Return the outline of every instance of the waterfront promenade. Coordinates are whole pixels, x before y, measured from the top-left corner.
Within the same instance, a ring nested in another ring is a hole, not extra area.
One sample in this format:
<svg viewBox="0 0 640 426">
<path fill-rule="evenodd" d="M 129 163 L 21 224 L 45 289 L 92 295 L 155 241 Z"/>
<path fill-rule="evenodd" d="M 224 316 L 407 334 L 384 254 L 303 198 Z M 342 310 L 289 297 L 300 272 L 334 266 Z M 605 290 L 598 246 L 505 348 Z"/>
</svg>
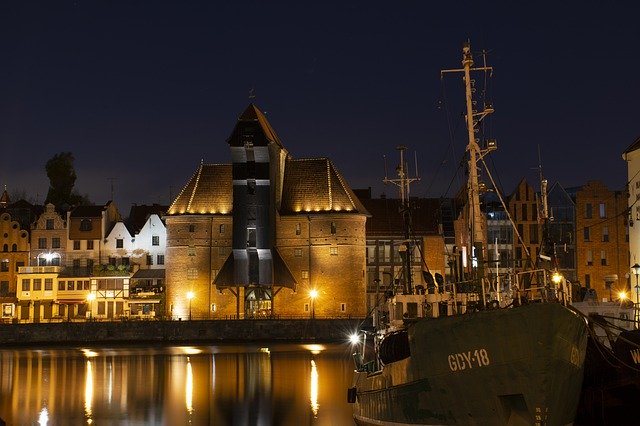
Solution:
<svg viewBox="0 0 640 426">
<path fill-rule="evenodd" d="M 363 319 L 245 319 L 239 320 L 150 321 L 72 322 L 30 324 L 0 324 L 0 347 L 17 346 L 99 344 L 155 343 L 160 344 L 184 344 L 274 342 L 346 342 L 350 333 L 358 331 Z"/>
</svg>

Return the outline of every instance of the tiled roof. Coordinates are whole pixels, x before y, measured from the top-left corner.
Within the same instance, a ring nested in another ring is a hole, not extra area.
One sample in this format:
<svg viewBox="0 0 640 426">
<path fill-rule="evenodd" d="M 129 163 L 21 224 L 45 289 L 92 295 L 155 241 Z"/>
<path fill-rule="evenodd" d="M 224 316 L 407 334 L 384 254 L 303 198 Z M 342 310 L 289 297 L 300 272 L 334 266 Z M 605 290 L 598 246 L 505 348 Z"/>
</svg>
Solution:
<svg viewBox="0 0 640 426">
<path fill-rule="evenodd" d="M 232 211 L 232 168 L 230 164 L 201 164 L 169 208 L 167 214 L 171 215 L 184 214 L 230 214 Z"/>
<path fill-rule="evenodd" d="M 363 199 L 362 202 L 371 215 L 366 224 L 366 231 L 367 235 L 389 236 L 398 235 L 402 235 L 404 227 L 404 222 L 403 217 L 400 211 L 401 200 L 388 198 L 370 199 Z M 440 214 L 440 199 L 430 198 L 419 198 L 409 200 L 412 207 L 412 222 L 413 234 L 418 235 L 429 235 L 438 234 L 439 230 Z"/>
<path fill-rule="evenodd" d="M 312 212 L 316 213 L 347 212 L 359 213 L 368 215 L 367 211 L 329 159 L 325 158 L 288 160 L 285 165 L 285 172 L 280 213 L 285 214 L 307 213 Z"/>
</svg>

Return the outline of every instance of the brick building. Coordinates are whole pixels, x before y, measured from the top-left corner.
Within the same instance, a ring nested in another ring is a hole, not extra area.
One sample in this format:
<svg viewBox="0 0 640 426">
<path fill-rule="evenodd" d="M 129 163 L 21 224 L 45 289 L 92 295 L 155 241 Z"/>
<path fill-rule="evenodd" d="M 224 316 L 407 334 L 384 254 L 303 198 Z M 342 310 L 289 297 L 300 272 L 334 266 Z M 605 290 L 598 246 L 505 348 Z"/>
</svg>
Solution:
<svg viewBox="0 0 640 426">
<path fill-rule="evenodd" d="M 623 192 L 610 190 L 599 181 L 590 181 L 576 192 L 576 227 L 578 235 L 576 243 L 577 263 L 577 274 L 579 282 L 585 287 L 595 289 L 600 300 L 604 299 L 617 300 L 619 291 L 625 291 L 629 294 L 630 285 L 629 280 L 630 266 L 629 251 L 629 239 L 627 195 Z"/>
<path fill-rule="evenodd" d="M 228 141 L 231 153 L 232 164 L 201 164 L 169 208 L 167 216 L 166 291 L 168 314 L 173 318 L 257 317 L 266 315 L 339 317 L 344 316 L 365 316 L 365 224 L 368 213 L 330 160 L 325 158 L 292 159 L 262 112 L 253 103 L 241 115 Z"/>
</svg>

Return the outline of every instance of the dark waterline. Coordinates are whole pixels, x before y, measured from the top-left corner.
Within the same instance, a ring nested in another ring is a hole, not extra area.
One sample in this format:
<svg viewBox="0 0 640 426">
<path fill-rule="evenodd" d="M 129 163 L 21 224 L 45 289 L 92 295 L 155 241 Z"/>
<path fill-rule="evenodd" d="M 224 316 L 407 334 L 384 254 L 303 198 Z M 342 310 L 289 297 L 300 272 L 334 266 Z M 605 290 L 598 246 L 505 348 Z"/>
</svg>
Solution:
<svg viewBox="0 0 640 426">
<path fill-rule="evenodd" d="M 262 346 L 255 345 L 87 348 L 68 348 L 37 350 L 0 350 L 0 417 L 9 425 L 252 425 L 353 425 L 351 406 L 346 401 L 346 390 L 350 386 L 353 372 L 350 347 L 346 345 L 266 344 Z"/>
</svg>

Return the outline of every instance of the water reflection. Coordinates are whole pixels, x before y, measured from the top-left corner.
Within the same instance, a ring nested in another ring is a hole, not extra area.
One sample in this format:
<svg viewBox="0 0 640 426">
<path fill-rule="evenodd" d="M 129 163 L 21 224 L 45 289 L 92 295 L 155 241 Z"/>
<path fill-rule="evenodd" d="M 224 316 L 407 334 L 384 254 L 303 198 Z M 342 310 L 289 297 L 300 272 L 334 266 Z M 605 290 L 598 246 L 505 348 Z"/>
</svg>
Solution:
<svg viewBox="0 0 640 426">
<path fill-rule="evenodd" d="M 343 346 L 301 345 L 277 345 L 262 348 L 250 346 L 58 349 L 42 351 L 28 350 L 0 350 L 0 417 L 9 424 L 76 424 L 257 425 L 352 425 L 351 407 L 346 401 L 346 390 L 350 384 L 353 370 L 348 348 Z"/>
</svg>

